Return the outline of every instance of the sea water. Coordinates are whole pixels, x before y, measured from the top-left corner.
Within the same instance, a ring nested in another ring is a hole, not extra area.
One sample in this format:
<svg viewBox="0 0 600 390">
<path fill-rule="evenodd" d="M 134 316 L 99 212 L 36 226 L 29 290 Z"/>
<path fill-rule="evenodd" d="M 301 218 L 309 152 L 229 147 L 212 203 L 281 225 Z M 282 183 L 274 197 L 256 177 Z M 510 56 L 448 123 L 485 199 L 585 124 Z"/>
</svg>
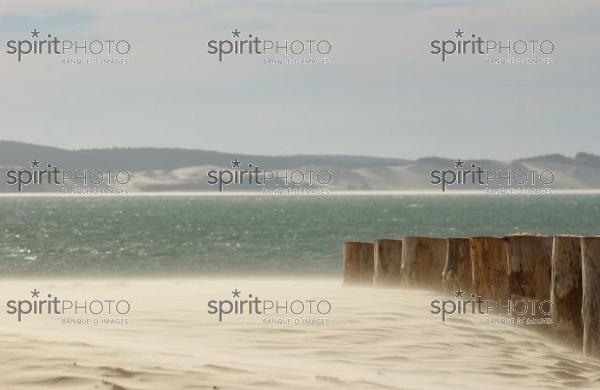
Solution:
<svg viewBox="0 0 600 390">
<path fill-rule="evenodd" d="M 305 274 L 338 275 L 341 270 L 342 243 L 346 240 L 373 240 L 379 238 L 399 238 L 406 235 L 420 235 L 446 237 L 485 235 L 497 236 L 520 232 L 536 232 L 550 234 L 600 235 L 600 195 L 506 196 L 411 195 L 407 196 L 337 196 L 275 197 L 238 196 L 228 197 L 210 196 L 168 197 L 12 197 L 0 198 L 0 277 L 43 275 L 186 275 L 215 274 L 246 275 Z"/>
</svg>

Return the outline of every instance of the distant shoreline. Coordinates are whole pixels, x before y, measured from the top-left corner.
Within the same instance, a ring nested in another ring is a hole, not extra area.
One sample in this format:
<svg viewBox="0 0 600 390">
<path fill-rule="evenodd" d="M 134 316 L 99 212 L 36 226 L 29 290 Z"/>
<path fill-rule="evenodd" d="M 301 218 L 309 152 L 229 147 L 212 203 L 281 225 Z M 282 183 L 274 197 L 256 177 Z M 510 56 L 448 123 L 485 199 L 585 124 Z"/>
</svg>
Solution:
<svg viewBox="0 0 600 390">
<path fill-rule="evenodd" d="M 261 192 L 254 192 L 226 191 L 222 192 L 212 191 L 176 191 L 154 192 L 133 192 L 126 194 L 76 194 L 54 193 L 0 193 L 0 198 L 7 198 L 70 197 L 117 197 L 121 198 L 132 197 L 246 197 L 263 197 L 268 198 L 291 197 L 314 197 L 359 196 L 485 196 L 496 197 L 515 196 L 519 197 L 528 196 L 534 196 L 538 197 L 560 195 L 600 195 L 600 189 L 586 189 L 572 190 L 565 189 L 561 190 L 553 190 L 551 194 L 510 194 L 496 195 L 487 193 L 481 190 L 459 190 L 443 192 L 439 190 L 402 190 L 380 191 L 332 191 L 327 194 L 312 194 L 308 195 L 304 193 L 294 194 L 280 194 L 274 195 Z"/>
</svg>

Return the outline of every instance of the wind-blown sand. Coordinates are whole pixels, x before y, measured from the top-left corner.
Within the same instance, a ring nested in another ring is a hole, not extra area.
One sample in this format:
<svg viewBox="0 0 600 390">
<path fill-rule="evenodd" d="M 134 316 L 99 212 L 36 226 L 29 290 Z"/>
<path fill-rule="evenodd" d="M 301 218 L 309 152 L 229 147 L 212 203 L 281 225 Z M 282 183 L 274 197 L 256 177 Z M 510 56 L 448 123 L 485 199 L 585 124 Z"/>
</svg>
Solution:
<svg viewBox="0 0 600 390">
<path fill-rule="evenodd" d="M 350 388 L 355 389 L 433 389 L 450 388 L 473 389 L 600 387 L 600 362 L 582 357 L 578 352 L 552 342 L 541 334 L 512 326 L 490 326 L 482 316 L 464 316 L 442 323 L 439 317 L 429 313 L 429 302 L 440 295 L 426 291 L 344 287 L 339 280 L 213 279 L 178 280 L 88 281 L 1 281 L 0 286 L 0 389 L 328 389 Z M 64 299 L 107 298 L 128 299 L 133 306 L 126 325 L 66 326 L 58 316 L 28 316 L 21 323 L 7 313 L 6 300 L 28 298 L 27 293 L 34 288 Z M 231 299 L 233 289 L 271 299 L 324 297 L 333 304 L 328 325 L 263 325 L 261 316 L 229 316 L 221 323 L 206 311 L 209 299 Z"/>
</svg>

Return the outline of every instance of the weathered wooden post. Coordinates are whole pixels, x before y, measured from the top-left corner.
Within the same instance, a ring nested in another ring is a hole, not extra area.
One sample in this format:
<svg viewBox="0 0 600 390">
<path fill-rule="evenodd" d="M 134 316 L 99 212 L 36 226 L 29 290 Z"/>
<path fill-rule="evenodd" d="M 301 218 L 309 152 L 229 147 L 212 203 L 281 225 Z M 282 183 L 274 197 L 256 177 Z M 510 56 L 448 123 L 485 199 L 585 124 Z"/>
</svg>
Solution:
<svg viewBox="0 0 600 390">
<path fill-rule="evenodd" d="M 552 237 L 548 236 L 529 234 L 519 234 L 507 236 L 507 246 L 509 278 L 511 297 L 513 301 L 523 298 L 532 298 L 536 300 L 549 300 L 550 296 L 552 245 Z"/>
<path fill-rule="evenodd" d="M 375 285 L 400 285 L 402 260 L 402 249 L 403 245 L 401 240 L 382 239 L 374 241 L 374 276 L 373 280 Z"/>
<path fill-rule="evenodd" d="M 344 271 L 344 275 L 343 279 L 345 284 L 373 284 L 374 262 L 374 243 L 356 242 L 344 242 L 343 251 Z"/>
<path fill-rule="evenodd" d="M 583 337 L 583 350 L 585 355 L 600 357 L 600 237 L 581 237 L 582 261 L 582 307 Z"/>
<path fill-rule="evenodd" d="M 407 286 L 425 288 L 442 289 L 442 274 L 445 264 L 447 249 L 447 240 L 442 238 L 418 237 L 406 237 L 403 239 L 402 270 L 402 284 Z"/>
<path fill-rule="evenodd" d="M 474 293 L 484 299 L 501 300 L 510 300 L 510 292 L 508 274 L 508 263 L 506 251 L 506 241 L 504 238 L 488 237 L 472 237 L 470 241 L 473 272 L 473 287 Z"/>
<path fill-rule="evenodd" d="M 554 306 L 552 316 L 552 327 L 554 335 L 558 339 L 578 344 L 580 348 L 582 344 L 583 326 L 581 317 L 582 299 L 582 274 L 580 237 L 574 236 L 555 236 L 553 240 L 551 285 L 550 289 L 552 302 Z"/>
<path fill-rule="evenodd" d="M 444 290 L 450 293 L 459 290 L 463 290 L 469 295 L 472 289 L 472 270 L 470 250 L 470 238 L 447 238 L 447 254 L 444 268 L 442 276 Z"/>
</svg>

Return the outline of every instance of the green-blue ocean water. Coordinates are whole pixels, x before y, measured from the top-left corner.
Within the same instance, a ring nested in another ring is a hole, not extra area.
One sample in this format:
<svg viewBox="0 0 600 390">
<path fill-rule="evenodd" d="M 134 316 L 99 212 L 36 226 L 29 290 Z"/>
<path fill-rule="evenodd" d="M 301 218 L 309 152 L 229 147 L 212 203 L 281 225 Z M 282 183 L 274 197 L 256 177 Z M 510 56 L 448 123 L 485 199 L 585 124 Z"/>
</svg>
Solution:
<svg viewBox="0 0 600 390">
<path fill-rule="evenodd" d="M 340 273 L 342 242 L 346 240 L 372 240 L 378 238 L 397 238 L 407 235 L 449 236 L 492 235 L 497 236 L 520 232 L 536 232 L 550 234 L 600 235 L 600 195 L 555 195 L 549 196 L 336 196 L 312 197 L 79 197 L 0 198 L 0 276 L 85 275 L 174 275 L 212 274 L 253 275 L 278 274 L 315 274 L 332 275 Z"/>
</svg>

